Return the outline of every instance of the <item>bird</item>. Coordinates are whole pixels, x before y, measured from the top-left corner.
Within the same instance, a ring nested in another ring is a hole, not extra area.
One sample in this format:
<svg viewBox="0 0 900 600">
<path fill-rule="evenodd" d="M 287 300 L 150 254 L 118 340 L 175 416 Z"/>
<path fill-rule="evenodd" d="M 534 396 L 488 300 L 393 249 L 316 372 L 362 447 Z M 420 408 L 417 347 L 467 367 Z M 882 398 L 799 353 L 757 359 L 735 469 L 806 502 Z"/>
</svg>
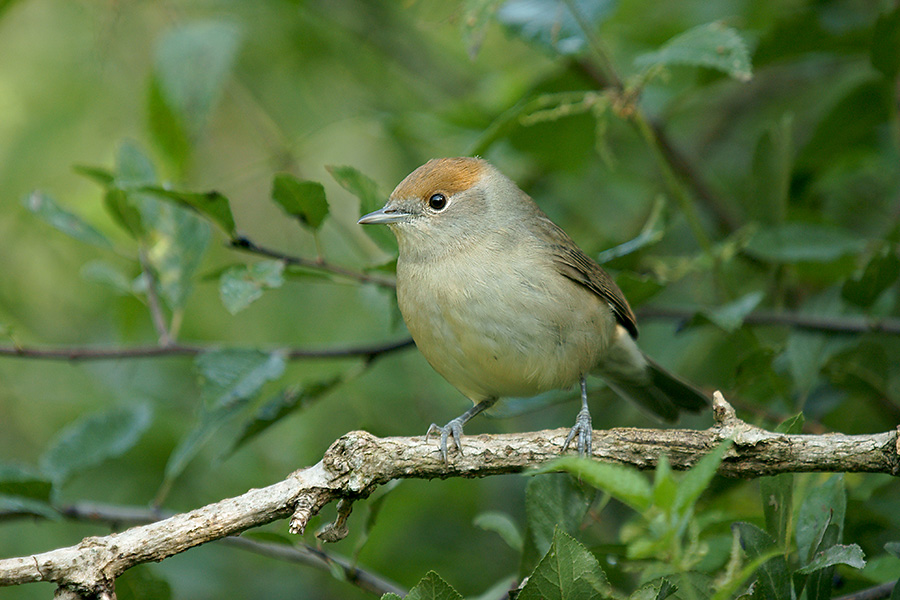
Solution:
<svg viewBox="0 0 900 600">
<path fill-rule="evenodd" d="M 619 396 L 630 399 L 669 421 L 676 420 L 680 410 L 700 411 L 709 401 L 699 389 L 662 368 L 639 349 L 636 317 L 624 295 L 609 274 L 593 260 L 510 179 L 481 157 L 433 158 L 398 183 L 384 207 L 361 217 L 358 224 L 387 224 L 397 238 L 396 293 L 399 310 L 416 345 L 432 368 L 474 403 L 472 407 L 443 426 L 432 423 L 425 436 L 439 435 L 441 456 L 448 463 L 448 438 L 461 456 L 464 424 L 503 397 L 532 397 L 548 391 L 581 386 L 581 408 L 561 450 L 565 452 L 576 437 L 579 456 L 592 455 L 592 426 L 586 386 L 587 375 L 598 375 Z"/>
</svg>

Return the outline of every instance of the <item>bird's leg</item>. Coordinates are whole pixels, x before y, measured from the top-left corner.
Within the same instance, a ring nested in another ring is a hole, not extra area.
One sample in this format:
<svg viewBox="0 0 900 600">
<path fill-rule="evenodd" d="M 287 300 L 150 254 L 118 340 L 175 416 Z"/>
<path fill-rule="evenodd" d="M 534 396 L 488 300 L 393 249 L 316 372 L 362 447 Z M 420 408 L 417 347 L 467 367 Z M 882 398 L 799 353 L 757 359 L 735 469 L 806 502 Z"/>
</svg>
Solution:
<svg viewBox="0 0 900 600">
<path fill-rule="evenodd" d="M 453 419 L 442 428 L 433 422 L 426 433 L 425 440 L 427 441 L 432 433 L 440 434 L 440 450 L 445 463 L 448 463 L 448 448 L 447 443 L 448 437 L 452 437 L 453 442 L 461 456 L 463 452 L 460 439 L 463 433 L 463 426 L 472 418 L 483 411 L 491 407 L 497 400 L 497 398 L 489 398 L 476 404 L 461 415 Z"/>
<path fill-rule="evenodd" d="M 581 391 L 582 407 L 577 416 L 575 424 L 570 431 L 563 445 L 562 450 L 564 453 L 577 433 L 578 439 L 577 445 L 579 456 L 592 456 L 592 423 L 588 405 L 586 383 L 584 376 L 580 379 Z"/>
</svg>

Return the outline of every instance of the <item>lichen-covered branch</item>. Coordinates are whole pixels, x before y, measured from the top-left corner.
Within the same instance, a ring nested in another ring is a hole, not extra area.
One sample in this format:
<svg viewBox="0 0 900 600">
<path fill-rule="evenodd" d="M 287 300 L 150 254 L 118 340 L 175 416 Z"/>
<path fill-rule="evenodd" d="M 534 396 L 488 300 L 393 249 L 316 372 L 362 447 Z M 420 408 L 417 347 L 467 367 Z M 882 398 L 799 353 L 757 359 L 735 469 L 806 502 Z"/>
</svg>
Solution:
<svg viewBox="0 0 900 600">
<path fill-rule="evenodd" d="M 102 537 L 85 538 L 79 545 L 34 555 L 0 560 L 0 587 L 40 581 L 53 582 L 69 597 L 112 597 L 115 578 L 133 565 L 162 560 L 187 549 L 289 516 L 291 532 L 302 533 L 311 517 L 333 500 L 343 500 L 338 520 L 321 535 L 330 541 L 345 536 L 351 501 L 366 497 L 380 485 L 397 478 L 481 477 L 496 474 L 522 472 L 556 458 L 568 430 L 562 429 L 527 433 L 464 437 L 465 455 L 452 454 L 449 464 L 444 463 L 436 446 L 420 437 L 377 438 L 363 431 L 348 433 L 332 444 L 318 464 L 295 472 L 283 481 L 185 513 Z M 900 450 L 897 430 L 868 435 L 788 435 L 769 432 L 747 424 L 736 417 L 730 405 L 717 392 L 714 404 L 715 425 L 705 430 L 623 428 L 594 432 L 593 458 L 653 469 L 661 453 L 666 453 L 673 468 L 686 469 L 726 438 L 734 441 L 719 469 L 722 476 L 755 477 L 790 472 L 874 472 L 900 475 Z"/>
</svg>

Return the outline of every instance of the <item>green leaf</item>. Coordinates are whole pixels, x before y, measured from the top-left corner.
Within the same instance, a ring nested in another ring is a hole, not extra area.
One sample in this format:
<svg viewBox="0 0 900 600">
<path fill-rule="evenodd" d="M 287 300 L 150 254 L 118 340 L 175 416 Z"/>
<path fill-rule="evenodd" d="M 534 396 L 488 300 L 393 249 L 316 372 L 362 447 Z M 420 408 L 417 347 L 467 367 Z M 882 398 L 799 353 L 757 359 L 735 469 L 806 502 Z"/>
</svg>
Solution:
<svg viewBox="0 0 900 600">
<path fill-rule="evenodd" d="M 875 24 L 872 37 L 871 60 L 873 67 L 879 71 L 890 81 L 895 81 L 900 71 L 900 54 L 897 50 L 900 46 L 900 6 L 895 6 L 892 11 L 880 15 Z"/>
<path fill-rule="evenodd" d="M 0 496 L 15 496 L 48 503 L 52 490 L 52 482 L 41 474 L 29 468 L 21 466 L 0 463 Z"/>
<path fill-rule="evenodd" d="M 673 476 L 667 454 L 663 453 L 659 455 L 657 467 L 654 474 L 653 495 L 653 504 L 667 512 L 674 507 L 678 484 Z"/>
<path fill-rule="evenodd" d="M 618 3 L 611 0 L 572 0 L 577 16 L 573 14 L 569 4 L 560 0 L 509 0 L 502 5 L 497 13 L 498 20 L 517 35 L 530 42 L 543 47 L 551 52 L 566 55 L 578 54 L 588 46 L 582 26 L 583 21 L 591 28 L 596 27 L 612 13 Z"/>
<path fill-rule="evenodd" d="M 266 352 L 250 349 L 224 349 L 205 352 L 195 359 L 195 368 L 199 377 L 202 395 L 207 406 L 214 408 L 225 406 L 238 400 L 250 398 L 257 394 L 265 382 L 277 379 L 283 374 L 285 366 L 285 357 L 283 352 Z"/>
<path fill-rule="evenodd" d="M 807 600 L 830 600 L 833 587 L 833 578 L 835 567 L 831 565 L 826 565 L 810 572 L 805 582 L 804 593 Z M 814 554 L 817 556 L 823 554 L 825 550 L 836 545 L 839 540 L 839 531 L 837 525 L 829 524 L 825 529 L 820 539 L 816 545 Z M 798 569 L 797 575 L 804 574 Z"/>
<path fill-rule="evenodd" d="M 793 475 L 785 473 L 776 476 L 759 478 L 760 488 L 767 532 L 773 537 L 780 548 L 786 552 L 789 546 L 791 531 L 790 527 L 793 507 Z"/>
<path fill-rule="evenodd" d="M 105 261 L 99 260 L 95 260 L 84 264 L 80 271 L 81 277 L 88 281 L 98 283 L 109 287 L 119 294 L 125 296 L 131 295 L 135 293 L 131 279 L 111 264 Z"/>
<path fill-rule="evenodd" d="M 114 174 L 114 182 L 117 187 L 126 190 L 153 184 L 157 181 L 156 171 L 153 163 L 137 142 L 130 140 L 125 140 L 118 146 Z"/>
<path fill-rule="evenodd" d="M 525 503 L 527 528 L 522 563 L 523 575 L 530 571 L 538 560 L 550 547 L 555 531 L 558 527 L 568 532 L 574 532 L 578 530 L 589 507 L 591 497 L 568 476 L 560 474 L 546 474 L 531 478 L 526 487 Z"/>
<path fill-rule="evenodd" d="M 327 393 L 343 381 L 343 377 L 335 377 L 330 379 L 310 384 L 298 389 L 284 389 L 270 399 L 257 410 L 244 425 L 231 450 L 232 453 L 238 448 L 287 416 L 302 408 L 315 399 Z"/>
<path fill-rule="evenodd" d="M 409 592 L 405 598 L 408 600 L 463 600 L 462 596 L 436 573 L 430 570 Z M 386 594 L 381 598 L 387 598 L 398 597 L 393 594 Z"/>
<path fill-rule="evenodd" d="M 758 141 L 753 158 L 751 187 L 752 191 L 752 201 L 747 203 L 747 212 L 751 218 L 762 223 L 777 225 L 783 223 L 786 217 L 793 162 L 793 116 L 787 113 L 780 121 L 766 130 Z"/>
<path fill-rule="evenodd" d="M 634 60 L 638 66 L 647 68 L 678 65 L 712 68 L 721 71 L 738 80 L 747 81 L 752 77 L 752 70 L 750 57 L 746 42 L 736 30 L 717 21 L 692 28 L 672 38 L 656 51 L 641 55 Z"/>
<path fill-rule="evenodd" d="M 475 526 L 487 531 L 491 531 L 496 533 L 514 550 L 521 552 L 524 546 L 523 538 L 521 533 L 510 515 L 504 512 L 496 511 L 488 511 L 477 515 L 473 522 Z"/>
<path fill-rule="evenodd" d="M 320 183 L 313 181 L 302 181 L 287 173 L 275 174 L 271 194 L 272 199 L 282 207 L 287 214 L 296 218 L 303 224 L 313 230 L 318 230 L 329 212 L 324 186 Z"/>
<path fill-rule="evenodd" d="M 765 532 L 752 524 L 739 522 L 732 526 L 739 533 L 742 546 L 749 559 L 763 558 L 771 554 L 777 554 L 761 563 L 756 570 L 757 576 L 757 585 L 760 589 L 761 597 L 773 600 L 792 600 L 792 587 L 786 559 L 779 552 L 773 539 Z"/>
<path fill-rule="evenodd" d="M 802 412 L 794 416 L 787 419 L 775 427 L 775 432 L 787 434 L 798 434 L 802 433 L 802 430 L 805 420 Z"/>
<path fill-rule="evenodd" d="M 871 258 L 862 272 L 858 275 L 845 281 L 841 290 L 842 297 L 852 303 L 865 308 L 872 306 L 882 293 L 895 283 L 900 275 L 900 259 L 897 255 L 897 249 L 889 244 L 884 244 Z"/>
<path fill-rule="evenodd" d="M 141 212 L 141 220 L 146 233 L 147 258 L 154 269 L 159 291 L 171 310 L 182 309 L 192 291 L 193 277 L 199 268 L 211 238 L 211 233 L 209 224 L 189 210 L 177 205 L 160 201 L 155 197 L 135 192 L 134 197 L 138 202 Z"/>
<path fill-rule="evenodd" d="M 49 196 L 41 192 L 35 191 L 24 198 L 23 203 L 26 208 L 47 223 L 58 230 L 78 240 L 104 248 L 112 248 L 112 243 L 102 233 L 84 221 L 78 216 L 63 209 Z"/>
<path fill-rule="evenodd" d="M 131 236 L 136 239 L 143 237 L 144 233 L 144 228 L 140 211 L 131 200 L 128 195 L 124 190 L 117 188 L 109 188 L 104 195 L 104 206 L 110 214 L 115 222 Z"/>
<path fill-rule="evenodd" d="M 556 471 L 564 471 L 572 474 L 589 485 L 608 493 L 618 500 L 638 511 L 646 510 L 650 506 L 653 494 L 652 489 L 645 476 L 636 469 L 617 464 L 597 462 L 587 459 L 570 456 L 557 459 L 548 463 L 540 468 L 536 473 L 544 473 Z"/>
<path fill-rule="evenodd" d="M 150 565 L 138 565 L 128 569 L 115 580 L 116 600 L 169 600 L 172 596 L 171 587 L 167 581 L 158 575 Z"/>
<path fill-rule="evenodd" d="M 144 403 L 137 403 L 113 408 L 83 416 L 60 431 L 40 458 L 39 462 L 42 472 L 56 482 L 61 483 L 77 472 L 97 465 L 111 458 L 118 457 L 132 448 L 151 424 L 152 414 L 150 406 Z"/>
<path fill-rule="evenodd" d="M 201 192 L 189 192 L 167 189 L 156 186 L 145 186 L 140 188 L 140 191 L 166 201 L 173 202 L 197 212 L 209 218 L 218 225 L 230 236 L 234 236 L 236 227 L 229 201 L 226 197 L 217 191 Z"/>
<path fill-rule="evenodd" d="M 328 171 L 339 185 L 359 199 L 360 203 L 360 216 L 376 210 L 384 204 L 385 200 L 378 192 L 376 182 L 351 166 L 326 166 Z M 382 249 L 392 254 L 397 254 L 397 244 L 396 239 L 386 226 L 367 226 L 362 228 L 372 240 Z"/>
<path fill-rule="evenodd" d="M 843 545 L 837 545 L 831 546 L 825 550 L 817 553 L 807 565 L 799 569 L 797 573 L 808 574 L 823 568 L 839 564 L 844 564 L 857 569 L 863 569 L 866 563 L 862 549 L 857 544 Z"/>
<path fill-rule="evenodd" d="M 114 185 L 115 177 L 111 170 L 100 167 L 96 167 L 83 165 L 76 165 L 72 167 L 74 172 L 87 178 L 104 187 L 109 187 Z"/>
<path fill-rule="evenodd" d="M 850 254 L 855 254 L 862 250 L 866 243 L 864 239 L 857 237 L 842 229 L 835 227 L 810 223 L 792 222 L 783 225 L 760 228 L 747 244 L 745 251 L 752 256 L 765 261 L 779 263 L 814 262 L 829 262 Z"/>
<path fill-rule="evenodd" d="M 563 531 L 556 529 L 551 546 L 517 596 L 517 600 L 571 600 L 609 597 L 610 585 L 596 558 L 580 543 Z"/>
<path fill-rule="evenodd" d="M 18 496 L 4 496 L 0 495 L 0 513 L 5 517 L 10 518 L 14 516 L 25 516 L 48 519 L 49 520 L 57 520 L 61 517 L 59 513 L 49 502 Z"/>
<path fill-rule="evenodd" d="M 162 90 L 158 75 L 154 73 L 149 79 L 147 94 L 147 119 L 149 132 L 155 145 L 171 163 L 174 167 L 177 174 L 183 175 L 188 165 L 188 161 L 192 150 L 189 132 L 177 114 L 167 102 Z"/>
<path fill-rule="evenodd" d="M 702 458 L 689 470 L 685 474 L 679 483 L 676 494 L 674 507 L 678 513 L 685 514 L 693 505 L 709 484 L 721 463 L 725 453 L 732 445 L 731 440 L 726 440 Z"/>
<path fill-rule="evenodd" d="M 800 560 L 802 564 L 807 564 L 812 560 L 812 556 L 826 528 L 830 523 L 834 523 L 840 532 L 843 527 L 844 517 L 846 510 L 846 498 L 842 473 L 830 477 L 822 484 L 809 490 L 798 512 L 795 536 Z M 842 538 L 838 535 L 838 541 Z"/>
<path fill-rule="evenodd" d="M 743 324 L 745 318 L 758 306 L 765 296 L 765 293 L 761 291 L 755 291 L 749 293 L 744 296 L 724 305 L 704 311 L 702 314 L 711 322 L 727 333 L 732 333 L 740 328 Z"/>
<path fill-rule="evenodd" d="M 163 35 L 157 45 L 154 57 L 154 73 L 159 86 L 160 95 L 171 110 L 179 119 L 190 137 L 196 136 L 204 127 L 221 95 L 232 68 L 242 37 L 240 28 L 235 23 L 215 21 L 201 21 L 175 27 Z"/>
<path fill-rule="evenodd" d="M 280 287 L 283 283 L 284 262 L 279 260 L 267 260 L 255 263 L 249 266 L 236 266 L 228 269 L 221 275 L 219 289 L 221 299 L 227 310 L 233 315 L 248 307 L 251 303 L 261 297 L 265 290 Z"/>
</svg>

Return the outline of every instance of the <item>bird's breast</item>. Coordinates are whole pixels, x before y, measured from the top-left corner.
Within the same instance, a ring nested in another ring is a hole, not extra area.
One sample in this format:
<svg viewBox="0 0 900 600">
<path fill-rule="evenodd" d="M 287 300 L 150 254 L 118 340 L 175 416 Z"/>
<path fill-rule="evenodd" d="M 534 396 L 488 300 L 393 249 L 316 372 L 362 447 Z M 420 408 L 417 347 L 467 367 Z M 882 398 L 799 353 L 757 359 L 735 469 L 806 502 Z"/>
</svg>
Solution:
<svg viewBox="0 0 900 600">
<path fill-rule="evenodd" d="M 552 263 L 533 260 L 528 252 L 478 253 L 467 252 L 427 261 L 398 260 L 397 273 L 397 298 L 402 315 L 418 347 L 430 364 L 453 385 L 475 402 L 491 397 L 528 397 L 550 390 L 571 387 L 595 365 L 611 339 L 615 321 L 611 308 L 593 293 L 558 273 Z"/>
</svg>

